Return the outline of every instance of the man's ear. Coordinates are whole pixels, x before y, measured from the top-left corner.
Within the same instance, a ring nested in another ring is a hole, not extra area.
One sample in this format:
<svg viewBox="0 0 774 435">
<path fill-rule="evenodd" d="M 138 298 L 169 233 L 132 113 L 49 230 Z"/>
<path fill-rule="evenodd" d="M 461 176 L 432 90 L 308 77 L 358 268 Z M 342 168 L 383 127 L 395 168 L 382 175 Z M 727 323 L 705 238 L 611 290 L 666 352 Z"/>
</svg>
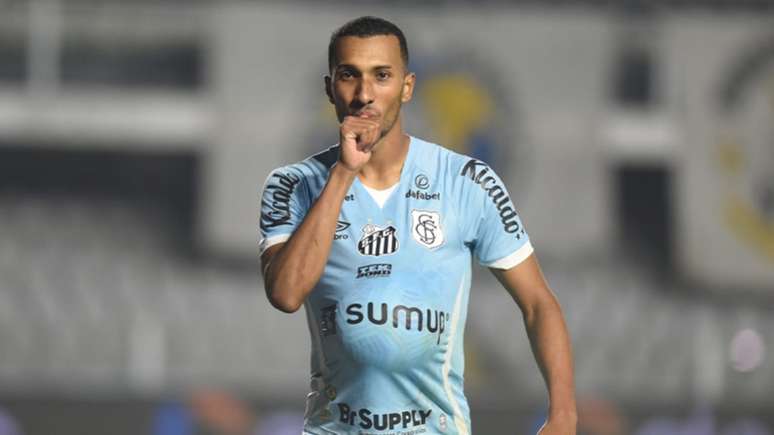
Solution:
<svg viewBox="0 0 774 435">
<path fill-rule="evenodd" d="M 407 103 L 412 99 L 416 78 L 415 73 L 409 72 L 404 78 L 402 90 L 401 99 L 402 103 Z"/>
<path fill-rule="evenodd" d="M 335 104 L 334 101 L 333 97 L 332 84 L 332 80 L 330 76 L 326 75 L 324 78 L 325 86 L 325 91 L 329 101 L 331 104 Z"/>
</svg>

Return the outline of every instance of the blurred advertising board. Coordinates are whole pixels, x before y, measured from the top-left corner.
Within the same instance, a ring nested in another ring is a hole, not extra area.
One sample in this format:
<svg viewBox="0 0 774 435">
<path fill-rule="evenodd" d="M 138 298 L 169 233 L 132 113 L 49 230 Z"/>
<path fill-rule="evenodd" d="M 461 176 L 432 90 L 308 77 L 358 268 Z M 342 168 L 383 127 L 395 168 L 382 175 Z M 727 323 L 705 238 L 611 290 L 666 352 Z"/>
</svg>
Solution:
<svg viewBox="0 0 774 435">
<path fill-rule="evenodd" d="M 687 278 L 705 287 L 726 291 L 774 290 L 774 30 L 774 21 L 770 16 L 693 14 L 674 16 L 668 20 L 665 51 L 662 61 L 665 67 L 670 109 L 683 127 L 684 149 L 677 164 L 679 177 L 676 197 L 678 228 L 678 254 L 681 267 Z"/>
</svg>

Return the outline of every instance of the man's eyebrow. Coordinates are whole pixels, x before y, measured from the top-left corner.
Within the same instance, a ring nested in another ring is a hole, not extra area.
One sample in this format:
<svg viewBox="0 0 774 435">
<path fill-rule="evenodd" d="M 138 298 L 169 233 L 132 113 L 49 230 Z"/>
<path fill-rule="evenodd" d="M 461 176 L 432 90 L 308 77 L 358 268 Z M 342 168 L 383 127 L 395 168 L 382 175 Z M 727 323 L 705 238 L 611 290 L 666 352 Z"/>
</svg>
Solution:
<svg viewBox="0 0 774 435">
<path fill-rule="evenodd" d="M 353 65 L 349 64 L 340 64 L 335 67 L 336 70 L 349 69 L 358 71 L 361 70 L 357 67 Z M 370 68 L 372 70 L 387 69 L 391 69 L 394 67 L 391 65 L 377 65 Z"/>
</svg>

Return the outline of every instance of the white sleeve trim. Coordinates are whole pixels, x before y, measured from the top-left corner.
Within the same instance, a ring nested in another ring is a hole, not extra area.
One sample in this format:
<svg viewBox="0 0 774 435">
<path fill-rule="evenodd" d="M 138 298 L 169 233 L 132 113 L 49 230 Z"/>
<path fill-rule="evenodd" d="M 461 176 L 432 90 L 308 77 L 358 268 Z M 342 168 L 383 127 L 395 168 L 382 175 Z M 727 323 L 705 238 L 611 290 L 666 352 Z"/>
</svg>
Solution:
<svg viewBox="0 0 774 435">
<path fill-rule="evenodd" d="M 291 236 L 291 234 L 282 234 L 280 235 L 272 236 L 267 238 L 263 238 L 259 244 L 259 255 L 263 255 L 264 252 L 270 247 L 277 244 L 287 241 Z"/>
<path fill-rule="evenodd" d="M 528 258 L 534 251 L 534 249 L 529 240 L 523 246 L 511 254 L 505 257 L 488 264 L 483 265 L 487 267 L 505 270 L 509 269 L 519 264 Z"/>
</svg>

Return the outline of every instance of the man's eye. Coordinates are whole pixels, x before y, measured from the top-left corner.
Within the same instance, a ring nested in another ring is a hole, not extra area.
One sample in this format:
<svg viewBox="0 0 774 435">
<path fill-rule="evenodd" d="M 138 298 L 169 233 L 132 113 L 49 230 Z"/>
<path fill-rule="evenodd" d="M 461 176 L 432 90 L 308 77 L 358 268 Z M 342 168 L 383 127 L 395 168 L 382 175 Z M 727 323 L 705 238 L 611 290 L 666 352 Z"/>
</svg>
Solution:
<svg viewBox="0 0 774 435">
<path fill-rule="evenodd" d="M 377 75 L 376 75 L 379 80 L 385 80 L 389 78 L 390 76 L 391 75 L 387 72 L 381 71 L 383 72 L 378 72 Z"/>
<path fill-rule="evenodd" d="M 343 72 L 339 72 L 338 77 L 341 79 L 349 79 L 353 77 L 353 74 L 349 71 L 341 71 Z"/>
</svg>

